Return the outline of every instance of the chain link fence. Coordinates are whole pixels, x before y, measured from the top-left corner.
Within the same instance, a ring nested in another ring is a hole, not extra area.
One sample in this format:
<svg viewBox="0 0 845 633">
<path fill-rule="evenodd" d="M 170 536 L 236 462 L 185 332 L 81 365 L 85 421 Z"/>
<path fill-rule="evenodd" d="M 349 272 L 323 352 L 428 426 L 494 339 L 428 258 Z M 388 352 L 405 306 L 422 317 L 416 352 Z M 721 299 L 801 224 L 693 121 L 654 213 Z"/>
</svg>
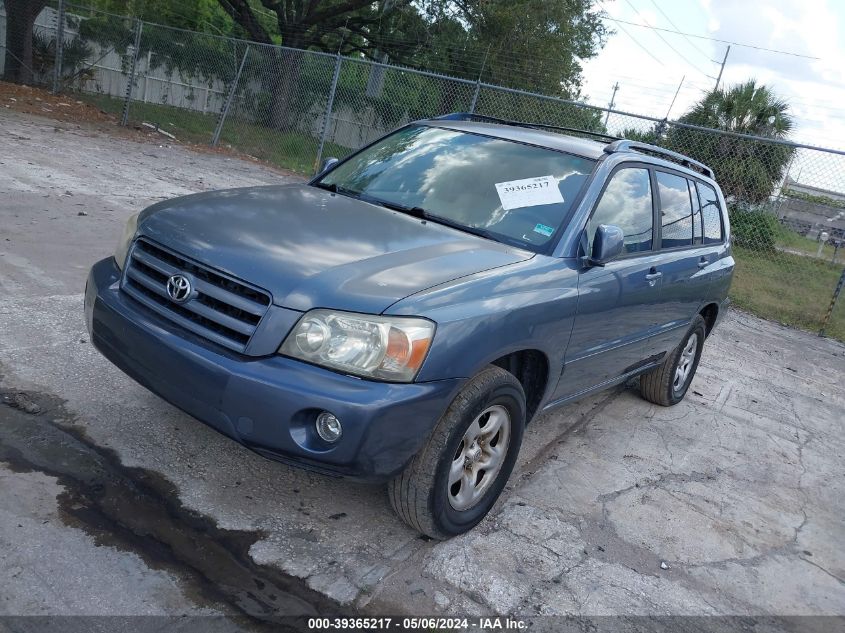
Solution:
<svg viewBox="0 0 845 633">
<path fill-rule="evenodd" d="M 33 60 L 30 81 L 61 91 L 73 91 L 129 125 L 152 127 L 178 141 L 226 147 L 302 174 L 313 174 L 324 157 L 342 158 L 389 131 L 414 120 L 460 111 L 513 120 L 565 127 L 652 143 L 688 155 L 712 167 L 729 203 L 736 271 L 731 295 L 735 304 L 762 316 L 845 340 L 845 299 L 832 304 L 845 272 L 845 152 L 697 127 L 663 119 L 607 109 L 502 87 L 358 59 L 267 45 L 155 25 L 54 0 L 38 19 L 33 40 Z M 0 9 L 0 59 L 5 57 L 6 16 Z"/>
</svg>

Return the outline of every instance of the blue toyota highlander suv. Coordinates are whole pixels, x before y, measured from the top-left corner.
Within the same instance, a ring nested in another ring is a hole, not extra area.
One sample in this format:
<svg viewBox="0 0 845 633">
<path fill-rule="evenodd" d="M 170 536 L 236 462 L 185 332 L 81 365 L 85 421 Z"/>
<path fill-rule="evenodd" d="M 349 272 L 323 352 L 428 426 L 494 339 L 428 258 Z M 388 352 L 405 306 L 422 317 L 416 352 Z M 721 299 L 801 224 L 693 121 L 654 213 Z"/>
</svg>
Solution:
<svg viewBox="0 0 845 633">
<path fill-rule="evenodd" d="M 724 199 L 710 169 L 680 154 L 626 140 L 580 138 L 543 127 L 467 115 L 450 115 L 405 126 L 339 162 L 332 159 L 310 183 L 207 192 L 158 203 L 130 219 L 115 255 L 92 266 L 85 295 L 86 319 L 93 343 L 115 365 L 166 400 L 264 456 L 328 474 L 388 482 L 390 502 L 404 521 L 425 534 L 442 539 L 468 530 L 484 517 L 502 490 L 514 466 L 527 422 L 542 412 L 638 375 L 644 398 L 666 407 L 682 400 L 696 371 L 705 340 L 724 313 L 734 266 Z"/>
</svg>

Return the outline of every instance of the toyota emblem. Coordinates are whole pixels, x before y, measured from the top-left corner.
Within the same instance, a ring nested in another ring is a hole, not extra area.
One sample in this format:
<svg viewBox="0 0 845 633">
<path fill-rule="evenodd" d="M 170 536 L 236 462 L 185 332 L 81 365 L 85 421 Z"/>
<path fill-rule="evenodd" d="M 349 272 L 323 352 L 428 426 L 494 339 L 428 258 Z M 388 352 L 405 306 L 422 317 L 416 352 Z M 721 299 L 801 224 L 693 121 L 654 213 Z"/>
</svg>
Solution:
<svg viewBox="0 0 845 633">
<path fill-rule="evenodd" d="M 174 302 L 183 303 L 191 297 L 192 291 L 192 285 L 190 279 L 186 276 L 182 274 L 175 274 L 168 279 L 166 288 L 168 295 Z"/>
</svg>

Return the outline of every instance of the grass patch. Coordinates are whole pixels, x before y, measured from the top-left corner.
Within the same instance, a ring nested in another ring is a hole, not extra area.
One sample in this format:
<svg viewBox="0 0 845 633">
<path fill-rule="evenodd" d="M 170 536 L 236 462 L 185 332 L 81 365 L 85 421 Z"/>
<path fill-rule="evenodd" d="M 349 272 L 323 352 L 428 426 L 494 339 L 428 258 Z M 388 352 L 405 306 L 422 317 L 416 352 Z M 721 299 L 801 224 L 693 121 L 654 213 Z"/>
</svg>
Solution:
<svg viewBox="0 0 845 633">
<path fill-rule="evenodd" d="M 307 175 L 314 174 L 319 139 L 299 132 L 283 132 L 233 118 L 224 125 L 220 140 L 220 146 L 230 146 L 234 149 L 279 167 Z M 210 144 L 218 121 L 218 114 L 205 114 L 171 106 L 133 101 L 130 106 L 129 121 L 135 124 L 148 122 L 173 135 L 180 141 L 198 144 Z M 106 112 L 118 116 L 122 114 L 123 100 L 109 96 L 89 93 L 79 95 L 79 97 Z M 351 149 L 327 141 L 322 156 L 343 157 L 350 153 Z"/>
<path fill-rule="evenodd" d="M 841 272 L 843 265 L 833 265 L 823 260 L 780 252 L 766 253 L 735 246 L 733 250 L 736 266 L 730 296 L 736 305 L 764 318 L 774 320 L 815 332 L 819 330 Z M 826 329 L 826 335 L 845 341 L 845 306 L 838 304 Z M 845 303 L 845 297 L 840 297 L 840 302 Z"/>
<path fill-rule="evenodd" d="M 781 227 L 780 233 L 777 238 L 777 245 L 782 247 L 800 251 L 812 256 L 817 257 L 819 243 L 785 227 Z M 821 259 L 831 262 L 836 254 L 837 260 L 845 261 L 845 247 L 841 247 L 835 254 L 835 248 L 829 244 L 825 244 L 822 249 L 822 254 Z"/>
</svg>

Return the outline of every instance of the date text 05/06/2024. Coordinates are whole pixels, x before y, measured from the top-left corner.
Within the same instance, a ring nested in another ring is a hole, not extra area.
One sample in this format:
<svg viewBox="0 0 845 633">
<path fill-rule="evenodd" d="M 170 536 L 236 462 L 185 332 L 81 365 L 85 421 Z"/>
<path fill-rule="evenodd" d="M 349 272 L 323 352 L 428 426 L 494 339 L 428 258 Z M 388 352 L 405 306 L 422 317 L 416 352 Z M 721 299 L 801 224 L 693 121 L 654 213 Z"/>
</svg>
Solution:
<svg viewBox="0 0 845 633">
<path fill-rule="evenodd" d="M 484 617 L 472 618 L 431 616 L 433 617 L 411 617 L 395 618 L 391 617 L 325 618 L 309 618 L 307 625 L 308 631 L 329 630 L 376 630 L 399 631 L 434 630 L 468 631 L 523 630 L 528 626 L 524 620 L 508 617 Z"/>
</svg>

